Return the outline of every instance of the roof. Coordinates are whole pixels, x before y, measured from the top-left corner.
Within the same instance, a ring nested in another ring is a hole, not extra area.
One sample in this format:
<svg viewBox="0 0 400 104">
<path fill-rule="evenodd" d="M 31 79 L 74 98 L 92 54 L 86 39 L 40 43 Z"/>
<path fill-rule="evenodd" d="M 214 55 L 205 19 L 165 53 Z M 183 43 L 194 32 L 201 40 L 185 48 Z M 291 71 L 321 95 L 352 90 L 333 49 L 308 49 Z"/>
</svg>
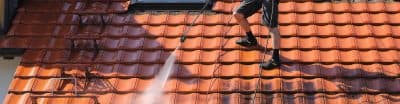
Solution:
<svg viewBox="0 0 400 104">
<path fill-rule="evenodd" d="M 228 23 L 232 8 L 239 4 L 241 0 L 216 0 L 211 12 L 202 15 L 188 34 L 188 39 L 177 53 L 177 63 L 171 78 L 164 89 L 166 92 L 160 101 L 171 103 L 188 104 L 221 104 L 256 103 L 260 104 L 271 103 L 281 104 L 298 103 L 323 103 L 327 104 L 338 103 L 373 103 L 392 104 L 399 103 L 400 97 L 400 65 L 400 2 L 394 2 L 325 2 L 315 2 L 307 0 L 281 0 L 279 7 L 279 29 L 281 33 L 281 57 L 284 63 L 281 67 L 271 70 L 261 70 L 258 66 L 263 56 L 270 57 L 269 53 L 263 53 L 264 48 L 271 49 L 272 46 L 247 48 L 236 45 L 234 41 L 241 37 L 244 33 L 234 19 Z M 154 11 L 138 12 L 127 14 L 129 0 L 118 0 L 83 2 L 79 0 L 68 0 L 64 2 L 57 0 L 24 0 L 13 23 L 7 38 L 0 40 L 0 47 L 13 48 L 27 48 L 17 69 L 4 102 L 8 104 L 25 103 L 32 103 L 31 96 L 50 96 L 53 88 L 58 98 L 38 98 L 36 103 L 93 103 L 94 99 L 90 97 L 61 97 L 74 95 L 74 81 L 49 79 L 70 76 L 78 77 L 77 90 L 81 96 L 93 96 L 102 104 L 121 104 L 135 101 L 143 90 L 148 87 L 166 59 L 176 46 L 184 29 L 194 18 L 199 12 L 171 11 Z M 257 37 L 260 45 L 265 45 L 268 31 L 265 27 L 260 24 L 260 12 L 248 18 L 251 28 Z M 101 35 L 99 52 L 95 53 L 94 41 L 88 40 L 76 40 L 75 44 L 78 49 L 71 50 L 71 42 L 65 36 L 72 35 L 83 37 L 90 34 Z M 86 69 L 91 69 L 89 73 L 84 73 Z"/>
</svg>

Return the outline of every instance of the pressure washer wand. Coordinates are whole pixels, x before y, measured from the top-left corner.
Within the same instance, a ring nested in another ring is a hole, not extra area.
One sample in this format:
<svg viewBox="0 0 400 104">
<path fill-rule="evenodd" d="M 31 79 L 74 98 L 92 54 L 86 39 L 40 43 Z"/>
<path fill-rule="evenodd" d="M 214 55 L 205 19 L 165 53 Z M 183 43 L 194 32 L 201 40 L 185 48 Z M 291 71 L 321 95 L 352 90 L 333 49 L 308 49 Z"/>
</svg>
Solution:
<svg viewBox="0 0 400 104">
<path fill-rule="evenodd" d="M 184 42 L 186 39 L 186 35 L 182 35 L 180 38 L 180 42 L 183 43 L 184 43 Z"/>
</svg>

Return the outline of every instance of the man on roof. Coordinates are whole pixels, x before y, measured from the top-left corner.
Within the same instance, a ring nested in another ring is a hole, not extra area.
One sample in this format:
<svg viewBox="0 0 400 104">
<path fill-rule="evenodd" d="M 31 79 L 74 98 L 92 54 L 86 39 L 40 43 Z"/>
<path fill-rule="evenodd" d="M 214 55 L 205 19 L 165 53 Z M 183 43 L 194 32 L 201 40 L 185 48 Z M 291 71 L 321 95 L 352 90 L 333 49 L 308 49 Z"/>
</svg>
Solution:
<svg viewBox="0 0 400 104">
<path fill-rule="evenodd" d="M 263 13 L 262 18 L 262 24 L 268 27 L 270 36 L 272 37 L 272 46 L 273 44 L 272 58 L 267 62 L 265 62 L 259 65 L 264 69 L 271 69 L 280 66 L 279 52 L 280 40 L 280 35 L 278 29 L 278 8 L 279 0 L 243 0 L 238 8 L 236 10 L 235 9 L 233 14 L 235 18 L 246 33 L 246 37 L 240 39 L 235 42 L 238 44 L 244 46 L 256 46 L 258 43 L 250 28 L 249 24 L 246 18 L 247 18 L 255 13 L 261 8 Z"/>
</svg>

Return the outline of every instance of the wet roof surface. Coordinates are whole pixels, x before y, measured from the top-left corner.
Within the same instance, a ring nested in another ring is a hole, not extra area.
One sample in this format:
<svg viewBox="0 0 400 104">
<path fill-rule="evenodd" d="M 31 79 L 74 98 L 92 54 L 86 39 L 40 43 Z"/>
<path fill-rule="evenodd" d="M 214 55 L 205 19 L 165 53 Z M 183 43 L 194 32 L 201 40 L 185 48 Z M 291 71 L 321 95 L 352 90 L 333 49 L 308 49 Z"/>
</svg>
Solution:
<svg viewBox="0 0 400 104">
<path fill-rule="evenodd" d="M 263 56 L 270 57 L 269 53 L 264 54 L 263 48 L 271 49 L 271 44 L 265 47 L 268 29 L 260 24 L 261 12 L 249 17 L 251 28 L 259 41 L 260 46 L 247 48 L 236 45 L 235 41 L 245 34 L 233 18 L 230 22 L 232 8 L 239 4 L 241 0 L 216 0 L 211 12 L 203 13 L 188 34 L 188 39 L 177 53 L 177 63 L 171 78 L 164 89 L 166 93 L 159 101 L 175 104 L 228 104 L 251 103 L 264 104 L 268 103 L 281 104 L 301 103 L 335 104 L 358 104 L 369 103 L 396 104 L 400 102 L 400 51 L 400 2 L 314 2 L 306 0 L 281 0 L 279 7 L 279 29 L 281 33 L 281 58 L 284 64 L 279 68 L 271 70 L 261 70 L 258 66 Z M 140 94 L 148 87 L 164 62 L 179 42 L 179 37 L 183 31 L 199 13 L 195 12 L 149 11 L 126 14 L 129 4 L 128 0 L 118 0 L 82 2 L 78 0 L 68 0 L 64 2 L 57 0 L 25 0 L 19 9 L 7 38 L 0 40 L 0 47 L 13 48 L 27 48 L 26 52 L 22 57 L 22 62 L 17 68 L 4 103 L 10 104 L 23 103 L 33 103 L 31 96 L 52 96 L 52 88 L 58 98 L 37 98 L 36 103 L 46 103 L 69 104 L 80 103 L 85 104 L 94 103 L 95 99 L 102 104 L 122 104 L 135 102 Z M 94 41 L 85 39 L 75 40 L 75 50 L 71 49 L 70 35 L 83 38 L 94 35 L 99 36 L 98 44 L 100 48 L 99 52 L 95 52 Z M 73 81 L 67 80 L 49 80 L 57 77 L 78 77 L 76 90 Z M 82 96 L 95 96 L 93 97 L 65 97 L 74 95 L 74 90 Z"/>
</svg>

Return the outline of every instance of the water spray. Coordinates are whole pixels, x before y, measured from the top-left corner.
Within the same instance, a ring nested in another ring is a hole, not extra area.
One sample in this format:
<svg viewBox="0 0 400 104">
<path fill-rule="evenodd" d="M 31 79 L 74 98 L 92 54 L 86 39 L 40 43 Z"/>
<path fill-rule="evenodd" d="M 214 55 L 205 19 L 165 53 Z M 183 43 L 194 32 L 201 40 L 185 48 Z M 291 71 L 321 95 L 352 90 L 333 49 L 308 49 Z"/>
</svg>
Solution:
<svg viewBox="0 0 400 104">
<path fill-rule="evenodd" d="M 155 77 L 153 82 L 151 84 L 144 92 L 139 98 L 135 104 L 158 104 L 160 103 L 158 99 L 162 96 L 163 92 L 163 89 L 171 73 L 176 60 L 176 51 L 180 49 L 182 43 L 183 44 L 187 38 L 186 35 L 190 30 L 200 16 L 201 15 L 203 14 L 207 6 L 210 4 L 211 0 L 206 0 L 206 2 L 203 7 L 200 11 L 200 14 L 194 19 L 190 25 L 186 27 L 181 37 L 180 38 L 180 42 L 175 49 L 170 55 L 167 59 L 160 71 Z"/>
</svg>

